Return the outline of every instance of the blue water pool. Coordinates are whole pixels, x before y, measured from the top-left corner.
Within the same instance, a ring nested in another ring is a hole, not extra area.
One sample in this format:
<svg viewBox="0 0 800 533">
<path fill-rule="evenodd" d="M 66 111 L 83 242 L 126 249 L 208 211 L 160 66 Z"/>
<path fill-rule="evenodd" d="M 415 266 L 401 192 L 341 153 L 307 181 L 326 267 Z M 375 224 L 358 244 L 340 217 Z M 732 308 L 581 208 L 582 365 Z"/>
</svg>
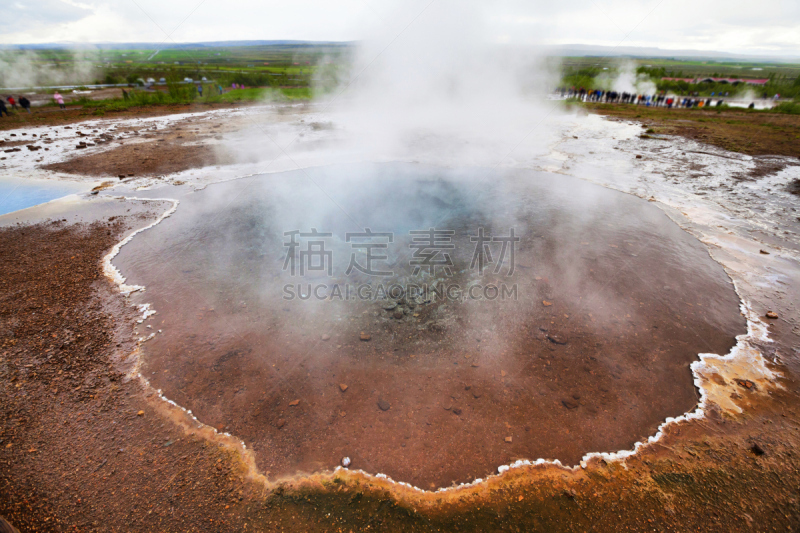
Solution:
<svg viewBox="0 0 800 533">
<path fill-rule="evenodd" d="M 89 188 L 89 184 L 81 184 L 40 180 L 30 180 L 6 177 L 0 177 L 0 215 L 41 204 L 67 195 L 85 191 Z"/>
</svg>

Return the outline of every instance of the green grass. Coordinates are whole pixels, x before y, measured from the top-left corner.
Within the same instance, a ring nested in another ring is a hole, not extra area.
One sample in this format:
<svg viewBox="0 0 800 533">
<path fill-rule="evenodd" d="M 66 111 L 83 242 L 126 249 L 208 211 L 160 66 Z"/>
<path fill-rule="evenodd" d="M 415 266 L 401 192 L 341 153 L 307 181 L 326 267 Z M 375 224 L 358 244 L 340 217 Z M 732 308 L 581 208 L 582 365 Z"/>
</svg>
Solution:
<svg viewBox="0 0 800 533">
<path fill-rule="evenodd" d="M 81 105 L 84 109 L 93 110 L 94 115 L 103 115 L 107 112 L 118 112 L 137 107 L 199 103 L 210 104 L 221 103 L 271 101 L 283 101 L 307 99 L 311 99 L 311 90 L 307 88 L 253 88 L 232 90 L 220 95 L 215 88 L 205 87 L 204 96 L 200 97 L 193 85 L 176 85 L 170 87 L 169 92 L 155 92 L 133 91 L 129 94 L 128 99 L 118 98 L 99 100 L 91 100 L 84 97 L 71 103 Z"/>
<path fill-rule="evenodd" d="M 800 115 L 800 103 L 792 102 L 787 102 L 779 104 L 769 111 L 773 112 L 785 114 Z"/>
</svg>

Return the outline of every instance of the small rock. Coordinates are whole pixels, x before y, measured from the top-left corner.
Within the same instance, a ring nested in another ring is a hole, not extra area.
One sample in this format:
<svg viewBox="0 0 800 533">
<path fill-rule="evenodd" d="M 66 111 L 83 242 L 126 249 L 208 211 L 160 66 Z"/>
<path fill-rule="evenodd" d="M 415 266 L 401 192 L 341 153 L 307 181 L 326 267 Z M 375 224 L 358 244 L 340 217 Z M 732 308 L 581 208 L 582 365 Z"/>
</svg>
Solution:
<svg viewBox="0 0 800 533">
<path fill-rule="evenodd" d="M 342 457 L 341 463 L 343 467 L 348 467 L 351 463 L 351 461 L 349 457 L 344 457 L 343 459 Z"/>
<path fill-rule="evenodd" d="M 642 159 L 642 155 L 636 155 L 636 159 Z"/>
<path fill-rule="evenodd" d="M 386 401 L 383 399 L 379 399 L 377 403 L 378 407 L 383 411 L 388 411 L 390 408 L 390 404 Z"/>
<path fill-rule="evenodd" d="M 298 405 L 300 402 L 300 400 L 298 399 L 294 400 L 289 402 L 289 406 L 293 407 Z"/>
<path fill-rule="evenodd" d="M 276 427 L 279 429 L 283 428 L 285 426 L 286 422 L 286 420 L 284 419 L 279 419 L 276 423 Z"/>
<path fill-rule="evenodd" d="M 142 410 L 141 410 L 137 412 L 138 417 L 139 416 L 142 416 L 146 413 Z"/>
<path fill-rule="evenodd" d="M 459 408 L 453 408 L 452 410 L 453 414 L 460 416 L 462 414 L 462 410 Z"/>
<path fill-rule="evenodd" d="M 331 336 L 327 334 L 323 334 L 321 338 L 322 341 L 327 341 L 331 339 Z"/>
<path fill-rule="evenodd" d="M 758 456 L 761 456 L 765 454 L 764 448 L 763 450 L 758 443 L 754 443 L 750 448 L 751 452 Z"/>
<path fill-rule="evenodd" d="M 367 334 L 367 333 L 362 331 L 360 334 L 360 340 L 363 341 L 367 341 L 371 340 L 371 335 Z"/>
<path fill-rule="evenodd" d="M 544 300 L 542 302 L 543 306 L 548 307 L 553 305 L 552 302 L 551 302 Z"/>
<path fill-rule="evenodd" d="M 575 409 L 579 406 L 577 403 L 571 400 L 562 400 L 561 403 L 568 409 L 573 410 L 571 409 Z"/>
<path fill-rule="evenodd" d="M 741 380 L 737 380 L 737 384 L 742 387 L 748 389 L 748 390 L 753 388 L 754 387 L 754 383 L 752 381 L 748 380 L 743 380 L 739 379 Z"/>
<path fill-rule="evenodd" d="M 762 249 L 760 250 L 760 254 L 769 255 L 771 254 L 767 251 Z"/>
<path fill-rule="evenodd" d="M 396 319 L 402 319 L 404 315 L 404 312 L 402 307 L 396 307 L 393 313 L 393 317 Z"/>
<path fill-rule="evenodd" d="M 504 437 L 506 438 L 504 439 L 506 443 L 512 443 L 512 437 L 510 436 L 506 436 L 508 437 Z"/>
<path fill-rule="evenodd" d="M 340 384 L 339 387 L 341 391 L 341 392 L 345 392 L 348 388 L 348 385 L 344 384 Z"/>
<path fill-rule="evenodd" d="M 346 412 L 344 411 L 340 411 L 339 414 L 340 417 L 344 417 L 346 416 Z"/>
<path fill-rule="evenodd" d="M 564 339 L 558 336 L 550 334 L 549 334 L 545 336 L 549 341 L 555 344 L 560 345 L 566 345 L 567 341 Z"/>
<path fill-rule="evenodd" d="M 773 311 L 768 311 L 765 316 L 768 318 L 772 319 L 776 319 L 778 318 L 778 314 Z"/>
</svg>

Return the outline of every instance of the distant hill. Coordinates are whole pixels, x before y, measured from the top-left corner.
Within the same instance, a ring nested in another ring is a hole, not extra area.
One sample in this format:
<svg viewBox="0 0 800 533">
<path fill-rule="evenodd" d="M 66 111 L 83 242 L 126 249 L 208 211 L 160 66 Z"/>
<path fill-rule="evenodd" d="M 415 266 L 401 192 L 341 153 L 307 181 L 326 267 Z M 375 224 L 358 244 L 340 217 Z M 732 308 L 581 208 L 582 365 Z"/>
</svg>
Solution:
<svg viewBox="0 0 800 533">
<path fill-rule="evenodd" d="M 800 56 L 772 56 L 765 54 L 744 54 L 702 50 L 675 50 L 652 47 L 617 46 L 602 46 L 578 44 L 538 46 L 546 55 L 565 57 L 626 57 L 643 59 L 650 58 L 670 58 L 686 60 L 743 61 L 752 61 L 790 63 L 800 63 Z M 72 42 L 28 44 L 0 45 L 0 49 L 15 50 L 71 49 L 84 50 L 98 49 L 103 50 L 136 49 L 184 50 L 189 49 L 245 47 L 303 48 L 326 47 L 347 47 L 355 45 L 355 42 L 286 40 L 240 40 L 238 41 L 221 41 L 182 43 L 163 42 L 159 43 L 82 43 Z"/>
<path fill-rule="evenodd" d="M 650 58 L 693 60 L 740 61 L 753 61 L 786 62 L 791 63 L 800 62 L 800 56 L 789 57 L 785 56 L 773 56 L 762 54 L 743 54 L 703 50 L 674 50 L 649 47 L 617 46 L 618 47 L 574 44 L 545 46 L 544 50 L 547 55 L 566 57 L 568 56 L 587 57 L 625 57 L 645 59 Z"/>
<path fill-rule="evenodd" d="M 348 46 L 353 43 L 346 42 L 310 41 L 292 40 L 250 40 L 246 41 L 223 41 L 184 43 L 163 42 L 159 43 L 85 43 L 71 42 L 28 44 L 0 45 L 0 49 L 33 50 L 57 49 L 94 50 L 147 49 L 178 50 L 191 49 L 214 48 L 249 47 L 337 47 Z"/>
</svg>

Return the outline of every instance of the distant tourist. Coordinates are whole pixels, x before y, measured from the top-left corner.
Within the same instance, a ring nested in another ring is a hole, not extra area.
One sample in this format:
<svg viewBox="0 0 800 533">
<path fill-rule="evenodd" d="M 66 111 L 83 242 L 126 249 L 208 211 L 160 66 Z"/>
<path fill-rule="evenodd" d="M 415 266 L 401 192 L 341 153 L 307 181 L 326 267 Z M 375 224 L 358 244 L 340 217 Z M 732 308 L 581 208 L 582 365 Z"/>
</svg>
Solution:
<svg viewBox="0 0 800 533">
<path fill-rule="evenodd" d="M 30 102 L 25 96 L 21 96 L 19 100 L 20 106 L 24 109 L 29 113 L 31 113 L 30 106 L 31 108 L 31 104 Z"/>
<path fill-rule="evenodd" d="M 10 94 L 7 98 L 8 103 L 11 105 L 12 109 L 16 109 L 16 102 L 12 95 L 11 97 Z"/>
<path fill-rule="evenodd" d="M 60 109 L 64 110 L 66 108 L 63 97 L 59 92 L 54 92 L 53 97 L 54 101 L 59 105 Z"/>
<path fill-rule="evenodd" d="M 200 97 L 204 96 L 203 95 L 203 88 L 202 84 L 198 84 L 197 86 L 197 90 Z"/>
<path fill-rule="evenodd" d="M 123 89 L 122 90 L 122 95 L 124 100 L 127 101 L 129 98 L 129 93 Z"/>
<path fill-rule="evenodd" d="M 10 116 L 10 115 L 4 101 L 0 98 L 0 116 L 1 118 L 4 112 L 6 116 Z"/>
</svg>

